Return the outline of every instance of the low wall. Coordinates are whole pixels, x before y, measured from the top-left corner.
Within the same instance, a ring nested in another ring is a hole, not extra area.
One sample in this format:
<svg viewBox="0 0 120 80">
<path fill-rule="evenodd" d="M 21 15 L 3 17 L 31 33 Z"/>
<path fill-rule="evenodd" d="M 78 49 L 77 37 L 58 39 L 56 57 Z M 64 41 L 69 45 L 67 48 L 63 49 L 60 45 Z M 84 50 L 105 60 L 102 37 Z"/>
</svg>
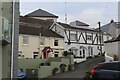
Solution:
<svg viewBox="0 0 120 80">
<path fill-rule="evenodd" d="M 66 64 L 67 65 L 66 70 L 67 72 L 68 68 L 68 65 L 71 64 L 69 63 L 74 64 L 73 57 L 70 58 L 70 55 L 69 57 L 59 58 L 51 58 L 47 60 L 48 59 L 44 60 L 46 59 L 18 59 L 19 62 L 18 67 L 19 65 L 19 69 L 23 69 L 25 73 L 26 71 L 26 69 L 38 69 L 38 78 L 43 78 L 49 76 L 53 75 L 52 74 L 52 72 L 54 68 L 58 68 L 59 70 L 58 69 L 58 73 L 60 73 L 60 68 L 59 68 L 62 63 L 63 64 Z M 46 62 L 50 62 L 50 66 L 39 66 L 40 63 L 45 63 Z"/>
<path fill-rule="evenodd" d="M 44 59 L 18 59 L 18 67 L 19 69 L 23 69 L 25 72 L 25 69 L 34 69 L 38 68 L 40 63 L 43 63 L 48 61 Z"/>
</svg>

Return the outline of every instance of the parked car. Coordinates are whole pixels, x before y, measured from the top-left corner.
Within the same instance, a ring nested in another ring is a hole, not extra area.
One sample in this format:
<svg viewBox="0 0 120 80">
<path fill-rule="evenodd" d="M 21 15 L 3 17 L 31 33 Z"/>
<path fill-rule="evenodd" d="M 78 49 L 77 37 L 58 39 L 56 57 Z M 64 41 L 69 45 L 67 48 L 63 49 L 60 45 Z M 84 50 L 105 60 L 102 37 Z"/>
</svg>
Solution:
<svg viewBox="0 0 120 80">
<path fill-rule="evenodd" d="M 112 62 L 106 62 L 100 63 L 93 68 L 91 72 L 92 74 L 92 80 L 120 80 L 120 61 L 114 61 Z"/>
<path fill-rule="evenodd" d="M 25 77 L 25 73 L 19 69 L 18 70 L 18 78 L 19 80 L 23 80 L 27 77 Z"/>
</svg>

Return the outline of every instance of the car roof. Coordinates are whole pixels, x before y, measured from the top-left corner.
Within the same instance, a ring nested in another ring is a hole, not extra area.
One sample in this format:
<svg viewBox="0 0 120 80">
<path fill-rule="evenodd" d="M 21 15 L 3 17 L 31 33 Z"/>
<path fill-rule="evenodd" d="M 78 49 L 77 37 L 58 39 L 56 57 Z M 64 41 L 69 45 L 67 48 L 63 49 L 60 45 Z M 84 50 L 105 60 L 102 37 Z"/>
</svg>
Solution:
<svg viewBox="0 0 120 80">
<path fill-rule="evenodd" d="M 115 64 L 120 63 L 120 61 L 113 61 L 111 62 L 103 62 L 98 64 L 105 64 L 112 63 L 110 64 L 115 63 L 117 63 Z"/>
</svg>

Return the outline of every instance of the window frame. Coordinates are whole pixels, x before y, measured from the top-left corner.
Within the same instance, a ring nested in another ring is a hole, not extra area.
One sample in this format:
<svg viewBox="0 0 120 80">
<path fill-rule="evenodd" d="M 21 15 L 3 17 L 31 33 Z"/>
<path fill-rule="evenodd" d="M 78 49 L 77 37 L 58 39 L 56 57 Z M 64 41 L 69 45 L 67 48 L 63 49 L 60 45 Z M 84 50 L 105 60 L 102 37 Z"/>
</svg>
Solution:
<svg viewBox="0 0 120 80">
<path fill-rule="evenodd" d="M 41 37 L 40 42 L 40 44 L 40 45 L 45 45 L 45 41 L 45 37 Z M 42 42 L 44 43 L 42 44 L 41 44 Z M 44 39 L 44 40 L 43 40 L 43 39 Z"/>
<path fill-rule="evenodd" d="M 54 39 L 54 46 L 60 46 L 59 45 L 59 40 L 58 39 Z M 58 45 L 56 45 L 56 44 L 57 44 Z"/>
<path fill-rule="evenodd" d="M 23 35 L 22 38 L 22 44 L 24 45 L 28 45 L 29 43 L 29 36 L 27 35 Z M 25 38 L 27 37 L 27 42 L 28 43 L 24 43 L 24 40 L 26 40 Z"/>
<path fill-rule="evenodd" d="M 70 40 L 71 41 L 77 41 L 77 34 L 75 33 L 70 33 Z M 71 36 L 74 35 L 75 37 L 76 38 L 72 38 Z"/>
</svg>

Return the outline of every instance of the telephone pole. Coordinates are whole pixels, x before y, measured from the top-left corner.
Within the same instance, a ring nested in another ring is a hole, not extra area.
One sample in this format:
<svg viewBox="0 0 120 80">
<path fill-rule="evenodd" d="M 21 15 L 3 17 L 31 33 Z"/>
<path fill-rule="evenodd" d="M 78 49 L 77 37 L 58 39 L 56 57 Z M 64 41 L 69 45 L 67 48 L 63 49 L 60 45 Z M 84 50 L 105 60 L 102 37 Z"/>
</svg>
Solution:
<svg viewBox="0 0 120 80">
<path fill-rule="evenodd" d="M 98 22 L 99 28 L 99 36 L 100 48 L 100 54 L 102 54 L 102 44 L 100 43 L 102 43 L 101 39 L 102 41 L 101 30 L 101 24 L 102 23 Z"/>
</svg>

